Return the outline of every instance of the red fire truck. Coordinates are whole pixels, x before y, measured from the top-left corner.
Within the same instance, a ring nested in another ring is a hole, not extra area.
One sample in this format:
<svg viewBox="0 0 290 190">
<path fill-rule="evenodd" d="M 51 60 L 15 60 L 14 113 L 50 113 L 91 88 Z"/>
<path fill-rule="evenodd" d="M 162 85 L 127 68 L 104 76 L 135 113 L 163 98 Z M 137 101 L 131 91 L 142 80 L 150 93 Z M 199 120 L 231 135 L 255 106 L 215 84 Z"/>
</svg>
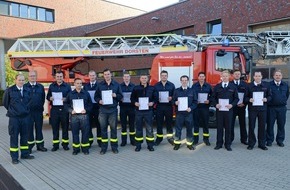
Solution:
<svg viewBox="0 0 290 190">
<path fill-rule="evenodd" d="M 235 57 L 240 57 L 243 77 L 247 81 L 251 65 L 251 57 L 247 50 L 250 48 L 255 51 L 259 51 L 262 56 L 279 56 L 290 55 L 290 31 L 269 31 L 258 34 L 250 33 L 211 35 L 183 36 L 172 34 L 143 35 L 125 36 L 78 37 L 56 38 L 22 38 L 17 40 L 8 52 L 11 62 L 12 69 L 25 71 L 36 70 L 39 74 L 37 79 L 41 82 L 50 82 L 54 81 L 53 74 L 58 70 L 63 70 L 66 82 L 72 82 L 75 77 L 89 80 L 86 74 L 73 69 L 89 59 L 104 59 L 105 57 L 134 56 L 155 55 L 150 72 L 151 80 L 150 84 L 155 84 L 159 80 L 159 74 L 161 70 L 167 70 L 169 73 L 169 80 L 173 82 L 176 86 L 180 86 L 179 77 L 184 74 L 190 77 L 190 85 L 197 80 L 197 76 L 198 72 L 202 71 L 206 73 L 206 81 L 213 86 L 220 82 L 220 73 L 224 70 L 233 70 L 233 61 Z M 211 114 L 214 116 L 214 109 Z M 212 117 L 211 121 L 214 121 L 214 117 Z"/>
</svg>

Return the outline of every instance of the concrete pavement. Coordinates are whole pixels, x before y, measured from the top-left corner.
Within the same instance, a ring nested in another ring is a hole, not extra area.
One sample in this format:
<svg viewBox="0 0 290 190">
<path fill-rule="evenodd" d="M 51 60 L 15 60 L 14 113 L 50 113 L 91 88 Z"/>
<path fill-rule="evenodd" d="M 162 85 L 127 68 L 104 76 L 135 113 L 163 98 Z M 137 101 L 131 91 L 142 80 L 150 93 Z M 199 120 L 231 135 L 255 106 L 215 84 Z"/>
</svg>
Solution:
<svg viewBox="0 0 290 190">
<path fill-rule="evenodd" d="M 20 158 L 21 163 L 17 165 L 12 165 L 9 153 L 8 119 L 5 115 L 6 111 L 4 107 L 0 107 L 0 163 L 26 190 L 37 189 L 43 190 L 58 189 L 119 189 L 156 189 L 160 190 L 164 189 L 227 190 L 280 190 L 290 189 L 290 164 L 289 160 L 290 150 L 290 120 L 289 118 L 286 127 L 286 139 L 284 148 L 279 147 L 274 143 L 267 152 L 256 147 L 251 151 L 246 149 L 246 146 L 240 143 L 239 138 L 239 130 L 237 126 L 235 129 L 236 138 L 232 146 L 233 151 L 229 152 L 224 149 L 214 150 L 216 133 L 216 129 L 210 129 L 210 140 L 212 145 L 209 148 L 202 143 L 198 145 L 194 151 L 187 150 L 185 143 L 178 151 L 174 151 L 172 146 L 165 140 L 150 153 L 146 148 L 144 143 L 140 152 L 135 152 L 133 146 L 129 145 L 123 147 L 119 147 L 119 154 L 113 154 L 110 150 L 104 155 L 99 154 L 100 148 L 94 143 L 89 155 L 79 154 L 75 156 L 72 155 L 72 149 L 65 151 L 61 148 L 55 152 L 51 152 L 52 144 L 52 132 L 50 126 L 46 123 L 43 131 L 45 140 L 45 146 L 50 150 L 47 152 L 39 152 L 33 149 L 34 160 L 21 160 Z M 290 118 L 289 110 L 287 116 Z M 118 133 L 120 140 L 120 129 Z"/>
</svg>

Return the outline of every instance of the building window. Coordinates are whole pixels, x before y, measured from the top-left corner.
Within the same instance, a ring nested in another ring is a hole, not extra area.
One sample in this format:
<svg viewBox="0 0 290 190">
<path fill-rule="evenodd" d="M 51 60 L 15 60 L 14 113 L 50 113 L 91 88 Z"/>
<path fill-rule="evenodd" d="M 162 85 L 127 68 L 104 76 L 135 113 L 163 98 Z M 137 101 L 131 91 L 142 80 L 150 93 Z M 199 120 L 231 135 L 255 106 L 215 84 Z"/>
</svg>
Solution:
<svg viewBox="0 0 290 190">
<path fill-rule="evenodd" d="M 210 34 L 221 34 L 222 32 L 222 24 L 220 19 L 218 20 L 212 21 L 207 23 L 207 33 Z"/>
<path fill-rule="evenodd" d="M 31 6 L 30 5 L 17 3 L 0 0 L 0 15 L 6 15 L 16 17 L 29 19 L 42 21 L 47 22 L 54 22 L 54 10 L 41 7 Z"/>
<path fill-rule="evenodd" d="M 28 18 L 28 6 L 26 5 L 20 5 L 20 17 L 24 18 Z"/>
<path fill-rule="evenodd" d="M 53 22 L 54 21 L 53 16 L 53 11 L 49 10 L 46 10 L 46 21 Z"/>
<path fill-rule="evenodd" d="M 0 1 L 0 14 L 4 15 L 8 15 L 9 13 L 9 6 L 8 2 Z"/>
<path fill-rule="evenodd" d="M 37 19 L 41 21 L 45 21 L 45 9 L 42 8 L 38 8 L 38 15 Z"/>
<path fill-rule="evenodd" d="M 31 19 L 37 19 L 36 7 L 33 7 L 29 6 L 28 13 L 29 11 L 28 18 Z"/>
<path fill-rule="evenodd" d="M 10 8 L 11 8 L 10 15 L 12 16 L 19 17 L 19 4 L 13 3 L 11 3 Z"/>
</svg>

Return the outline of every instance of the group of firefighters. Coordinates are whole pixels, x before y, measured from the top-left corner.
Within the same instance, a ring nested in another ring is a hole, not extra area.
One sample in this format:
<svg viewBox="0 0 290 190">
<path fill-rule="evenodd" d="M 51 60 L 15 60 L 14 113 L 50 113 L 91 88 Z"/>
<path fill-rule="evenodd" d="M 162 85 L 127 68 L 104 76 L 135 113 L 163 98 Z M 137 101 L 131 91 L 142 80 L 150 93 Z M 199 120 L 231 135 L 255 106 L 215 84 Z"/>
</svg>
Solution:
<svg viewBox="0 0 290 190">
<path fill-rule="evenodd" d="M 231 145 L 234 139 L 234 129 L 236 117 L 238 116 L 240 129 L 241 143 L 248 145 L 247 149 L 252 150 L 256 143 L 255 126 L 258 119 L 258 147 L 265 151 L 274 141 L 274 125 L 277 120 L 277 130 L 276 141 L 278 146 L 283 147 L 283 142 L 285 138 L 286 107 L 289 94 L 289 87 L 282 79 L 282 73 L 279 69 L 273 73 L 274 80 L 268 83 L 263 81 L 261 72 L 257 71 L 253 74 L 254 81 L 248 84 L 241 79 L 241 71 L 236 69 L 233 73 L 233 80 L 230 82 L 230 73 L 224 70 L 221 75 L 222 82 L 213 87 L 205 81 L 206 75 L 203 71 L 198 74 L 198 81 L 189 87 L 189 77 L 185 75 L 180 77 L 181 86 L 176 89 L 174 84 L 168 80 L 168 72 L 164 70 L 160 73 L 160 81 L 153 86 L 149 85 L 147 74 L 140 74 L 140 85 L 134 85 L 130 80 L 130 73 L 123 72 L 123 81 L 121 85 L 112 79 L 112 72 L 107 68 L 103 72 L 104 81 L 97 83 L 96 71 L 89 71 L 90 82 L 83 85 L 81 78 L 74 78 L 75 89 L 71 91 L 71 86 L 63 81 L 63 72 L 59 71 L 55 73 L 55 82 L 50 84 L 46 98 L 51 104 L 50 118 L 53 134 L 53 147 L 50 151 L 58 151 L 60 142 L 64 150 L 69 150 L 69 137 L 68 130 L 70 125 L 72 133 L 72 138 L 73 155 L 77 155 L 81 151 L 87 155 L 94 139 L 92 129 L 96 126 L 97 142 L 101 149 L 100 154 L 106 154 L 108 147 L 108 142 L 110 142 L 112 152 L 118 154 L 117 124 L 118 120 L 118 104 L 120 114 L 121 128 L 121 141 L 120 146 L 126 146 L 128 133 L 131 145 L 135 146 L 136 153 L 141 150 L 143 141 L 146 140 L 148 151 L 154 151 L 154 146 L 158 146 L 163 141 L 163 123 L 166 127 L 168 142 L 172 145 L 174 150 L 178 150 L 182 143 L 182 128 L 186 126 L 186 145 L 189 150 L 194 150 L 199 141 L 199 128 L 203 128 L 203 142 L 210 147 L 208 124 L 209 116 L 209 107 L 213 105 L 216 109 L 217 127 L 217 138 L 215 150 L 225 147 L 227 151 L 232 151 Z M 10 152 L 13 164 L 19 164 L 18 137 L 20 133 L 20 143 L 21 159 L 35 159 L 31 153 L 35 144 L 38 151 L 46 152 L 42 131 L 43 119 L 43 110 L 45 99 L 44 86 L 37 82 L 37 71 L 29 71 L 28 80 L 26 84 L 24 75 L 18 74 L 15 79 L 15 84 L 5 91 L 3 102 L 9 118 Z M 154 108 L 156 108 L 155 116 L 157 125 L 156 139 L 154 137 L 153 128 Z M 246 127 L 246 109 L 247 105 L 249 113 L 249 122 L 248 133 Z M 175 125 L 175 133 L 173 133 L 173 112 L 176 112 Z M 62 140 L 58 139 L 60 126 L 62 130 Z M 146 134 L 144 139 L 143 132 L 144 125 L 146 130 Z M 110 139 L 108 135 L 108 126 L 110 126 Z M 129 134 L 126 128 L 129 124 Z M 81 130 L 81 141 L 79 136 Z"/>
</svg>

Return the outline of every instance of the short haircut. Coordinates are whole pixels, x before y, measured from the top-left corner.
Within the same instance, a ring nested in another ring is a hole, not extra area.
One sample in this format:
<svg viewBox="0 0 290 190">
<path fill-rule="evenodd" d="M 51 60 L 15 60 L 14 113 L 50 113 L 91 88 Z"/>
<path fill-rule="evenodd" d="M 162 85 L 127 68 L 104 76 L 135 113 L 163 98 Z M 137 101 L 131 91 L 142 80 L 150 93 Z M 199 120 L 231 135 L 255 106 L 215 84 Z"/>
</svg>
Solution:
<svg viewBox="0 0 290 190">
<path fill-rule="evenodd" d="M 199 72 L 198 75 L 199 76 L 202 74 L 206 76 L 205 72 Z"/>
<path fill-rule="evenodd" d="M 59 70 L 55 72 L 57 73 L 55 74 L 63 74 L 64 76 L 64 73 L 60 70 Z"/>
<path fill-rule="evenodd" d="M 103 70 L 103 74 L 104 73 L 108 71 L 111 73 L 110 69 L 106 68 Z"/>
<path fill-rule="evenodd" d="M 168 72 L 166 70 L 162 70 L 160 73 L 160 75 L 164 73 L 168 75 Z"/>
<path fill-rule="evenodd" d="M 148 74 L 144 73 L 142 73 L 141 72 L 140 77 L 143 76 L 147 76 L 148 78 Z"/>
<path fill-rule="evenodd" d="M 75 77 L 74 82 L 78 80 L 82 80 L 81 81 L 83 80 L 80 78 L 76 78 Z"/>
<path fill-rule="evenodd" d="M 273 74 L 274 75 L 278 72 L 282 74 L 282 71 L 279 69 L 278 69 L 274 71 Z"/>
<path fill-rule="evenodd" d="M 254 75 L 257 73 L 260 73 L 262 77 L 262 72 L 260 71 L 256 71 L 255 70 Z"/>
<path fill-rule="evenodd" d="M 222 74 L 227 73 L 225 74 L 229 74 L 231 73 L 227 70 L 224 70 L 223 72 L 222 70 Z"/>
<path fill-rule="evenodd" d="M 95 73 L 95 74 L 97 73 L 93 70 L 90 70 L 89 73 Z"/>
<path fill-rule="evenodd" d="M 238 72 L 242 73 L 240 72 L 242 71 L 237 69 L 233 71 L 233 73 Z"/>
<path fill-rule="evenodd" d="M 182 79 L 183 78 L 187 78 L 188 81 L 189 79 L 190 78 L 186 75 L 182 75 L 180 78 L 180 82 Z"/>
<path fill-rule="evenodd" d="M 23 76 L 25 79 L 25 77 L 20 71 L 15 77 L 16 80 L 18 77 L 19 76 Z"/>
<path fill-rule="evenodd" d="M 127 71 L 124 71 L 123 73 L 123 77 L 125 75 L 129 75 L 131 74 Z"/>
</svg>

